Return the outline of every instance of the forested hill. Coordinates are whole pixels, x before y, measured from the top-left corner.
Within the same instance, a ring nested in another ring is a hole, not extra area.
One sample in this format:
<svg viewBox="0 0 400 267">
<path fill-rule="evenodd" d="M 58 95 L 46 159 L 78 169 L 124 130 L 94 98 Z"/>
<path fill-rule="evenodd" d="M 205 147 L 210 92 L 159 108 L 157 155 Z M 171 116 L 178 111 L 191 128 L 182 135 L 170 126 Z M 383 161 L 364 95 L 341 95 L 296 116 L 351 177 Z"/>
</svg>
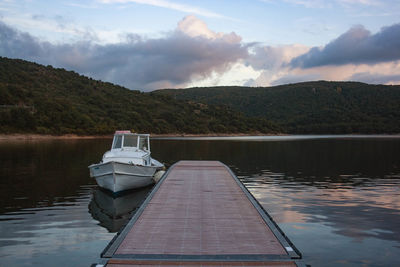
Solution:
<svg viewBox="0 0 400 267">
<path fill-rule="evenodd" d="M 318 81 L 262 88 L 242 87 L 215 87 L 172 90 L 168 89 L 147 93 L 129 90 L 122 87 L 88 78 L 73 72 L 16 59 L 0 58 L 0 133 L 82 134 L 108 134 L 117 129 L 132 129 L 138 132 L 203 134 L 212 133 L 275 133 L 279 132 L 316 134 L 355 133 L 400 133 L 400 86 L 371 85 L 353 82 L 332 82 Z"/>
<path fill-rule="evenodd" d="M 52 134 L 108 134 L 118 129 L 132 129 L 137 132 L 156 133 L 261 133 L 275 133 L 281 130 L 265 119 L 259 119 L 249 118 L 238 112 L 228 107 L 221 107 L 176 100 L 171 97 L 129 90 L 125 88 L 85 77 L 73 72 L 20 60 L 0 58 L 0 133 L 29 133 Z"/>
<path fill-rule="evenodd" d="M 250 116 L 264 117 L 278 124 L 288 133 L 326 134 L 345 133 L 400 133 L 400 86 L 372 85 L 355 82 L 335 82 L 317 81 L 262 88 L 240 87 L 216 87 L 181 89 L 177 90 L 170 89 L 154 92 L 155 94 L 172 96 L 176 100 L 189 100 L 206 104 L 227 105 Z"/>
</svg>

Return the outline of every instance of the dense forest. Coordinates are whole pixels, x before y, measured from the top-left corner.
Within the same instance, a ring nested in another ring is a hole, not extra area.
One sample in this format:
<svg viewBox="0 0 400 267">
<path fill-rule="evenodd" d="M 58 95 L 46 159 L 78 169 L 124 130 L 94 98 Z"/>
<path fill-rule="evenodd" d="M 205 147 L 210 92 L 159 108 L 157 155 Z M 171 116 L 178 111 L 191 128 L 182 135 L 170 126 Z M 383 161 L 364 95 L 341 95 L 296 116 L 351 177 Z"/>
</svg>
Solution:
<svg viewBox="0 0 400 267">
<path fill-rule="evenodd" d="M 372 85 L 355 82 L 337 82 L 317 81 L 269 87 L 234 87 L 230 86 L 181 89 L 167 89 L 146 93 L 131 90 L 109 83 L 95 80 L 80 75 L 72 71 L 68 71 L 25 61 L 0 57 L 0 133 L 78 134 L 83 135 L 109 134 L 118 129 L 129 129 L 137 132 L 182 134 L 241 133 L 253 134 L 258 133 L 327 134 L 362 133 L 400 133 L 400 86 Z"/>
<path fill-rule="evenodd" d="M 378 85 L 372 85 L 356 82 L 338 82 L 316 81 L 270 87 L 233 87 L 229 86 L 200 88 L 159 90 L 152 94 L 170 96 L 177 100 L 192 101 L 199 103 L 218 105 L 225 105 L 242 112 L 248 116 L 265 118 L 279 125 L 284 132 L 296 134 L 330 134 L 363 133 L 367 134 L 376 133 L 400 133 L 400 86 Z"/>
<path fill-rule="evenodd" d="M 227 106 L 218 106 L 187 101 L 177 100 L 169 96 L 130 90 L 119 86 L 85 77 L 74 72 L 41 65 L 21 60 L 4 58 L 0 58 L 0 133 L 21 133 L 94 135 L 101 134 L 109 134 L 119 129 L 125 129 L 140 132 L 161 134 L 166 133 L 184 133 L 197 134 L 220 133 L 273 133 L 282 132 L 279 127 L 264 118 L 251 118 Z"/>
</svg>

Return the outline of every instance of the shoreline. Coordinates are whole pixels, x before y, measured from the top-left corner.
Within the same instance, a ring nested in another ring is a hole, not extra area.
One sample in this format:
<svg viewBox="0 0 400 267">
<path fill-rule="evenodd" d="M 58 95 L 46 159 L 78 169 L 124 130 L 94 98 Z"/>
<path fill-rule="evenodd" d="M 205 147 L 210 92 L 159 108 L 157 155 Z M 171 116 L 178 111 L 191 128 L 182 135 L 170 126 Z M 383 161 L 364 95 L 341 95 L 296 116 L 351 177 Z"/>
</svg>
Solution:
<svg viewBox="0 0 400 267">
<path fill-rule="evenodd" d="M 112 138 L 113 135 L 84 135 L 82 136 L 73 134 L 61 135 L 51 135 L 31 134 L 0 134 L 0 142 L 5 141 L 14 141 L 35 140 L 64 140 L 85 139 L 93 139 L 108 138 Z"/>
<path fill-rule="evenodd" d="M 261 136 L 277 137 L 284 136 L 288 137 L 293 136 L 353 136 L 355 137 L 360 136 L 360 137 L 364 136 L 379 137 L 377 136 L 386 137 L 400 137 L 400 134 L 299 134 L 301 135 L 280 133 L 273 134 L 251 133 L 240 133 L 220 134 L 216 133 L 210 134 L 184 134 L 176 133 L 174 134 L 149 134 L 154 138 L 186 138 L 209 137 L 253 137 Z M 77 135 L 75 134 L 57 135 L 25 134 L 0 134 L 0 142 L 17 141 L 37 141 L 44 140 L 70 140 L 93 139 L 112 139 L 114 134 L 104 135 Z"/>
<path fill-rule="evenodd" d="M 0 134 L 0 142 L 3 141 L 31 140 L 63 140 L 86 139 L 112 139 L 114 134 L 104 135 L 82 135 L 70 134 L 62 135 L 28 134 Z M 250 133 L 249 134 L 243 133 L 219 134 L 218 133 L 210 134 L 186 134 L 174 133 L 172 134 L 149 134 L 153 137 L 160 137 L 164 138 L 173 137 L 222 137 L 245 136 L 284 136 L 288 134 L 272 134 Z"/>
</svg>

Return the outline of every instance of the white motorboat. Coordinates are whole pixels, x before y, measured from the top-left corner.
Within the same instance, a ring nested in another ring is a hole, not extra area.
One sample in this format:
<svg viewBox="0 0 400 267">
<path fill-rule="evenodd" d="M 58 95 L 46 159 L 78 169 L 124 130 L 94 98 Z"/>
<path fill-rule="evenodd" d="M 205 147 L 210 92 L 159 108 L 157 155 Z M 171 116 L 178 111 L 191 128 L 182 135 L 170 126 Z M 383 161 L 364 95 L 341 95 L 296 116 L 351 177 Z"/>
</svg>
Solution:
<svg viewBox="0 0 400 267">
<path fill-rule="evenodd" d="M 90 176 L 95 178 L 98 185 L 115 193 L 116 192 L 143 187 L 154 183 L 153 177 L 157 171 L 164 169 L 164 165 L 156 160 L 151 158 L 150 147 L 149 134 L 135 134 L 128 131 L 116 131 L 114 137 L 111 149 L 104 154 L 101 162 L 97 164 L 93 164 L 89 166 L 90 172 Z"/>
</svg>

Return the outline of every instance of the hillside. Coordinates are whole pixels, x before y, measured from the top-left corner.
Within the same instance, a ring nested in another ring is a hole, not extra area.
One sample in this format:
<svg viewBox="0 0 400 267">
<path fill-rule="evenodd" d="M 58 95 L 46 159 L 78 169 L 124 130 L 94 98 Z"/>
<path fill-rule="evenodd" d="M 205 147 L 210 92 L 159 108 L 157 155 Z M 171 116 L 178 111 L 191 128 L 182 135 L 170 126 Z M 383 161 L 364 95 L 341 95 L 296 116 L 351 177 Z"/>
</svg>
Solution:
<svg viewBox="0 0 400 267">
<path fill-rule="evenodd" d="M 289 133 L 326 134 L 353 133 L 400 133 L 400 86 L 372 85 L 355 82 L 335 82 L 317 81 L 270 87 L 253 88 L 249 87 L 219 87 L 195 88 L 175 90 L 171 89 L 165 90 L 157 90 L 154 94 L 171 96 L 178 100 L 189 100 L 206 104 L 225 105 L 242 112 L 249 116 L 262 117 L 270 120 L 277 124 Z"/>
<path fill-rule="evenodd" d="M 159 133 L 190 133 L 194 134 L 207 133 L 273 133 L 281 130 L 276 126 L 265 119 L 249 118 L 238 112 L 228 107 L 201 104 L 177 100 L 167 96 L 155 94 L 143 93 L 85 77 L 73 72 L 20 60 L 0 58 L 0 133 L 72 134 L 89 135 L 111 133 L 117 129 L 132 129 L 138 132 Z"/>
</svg>

